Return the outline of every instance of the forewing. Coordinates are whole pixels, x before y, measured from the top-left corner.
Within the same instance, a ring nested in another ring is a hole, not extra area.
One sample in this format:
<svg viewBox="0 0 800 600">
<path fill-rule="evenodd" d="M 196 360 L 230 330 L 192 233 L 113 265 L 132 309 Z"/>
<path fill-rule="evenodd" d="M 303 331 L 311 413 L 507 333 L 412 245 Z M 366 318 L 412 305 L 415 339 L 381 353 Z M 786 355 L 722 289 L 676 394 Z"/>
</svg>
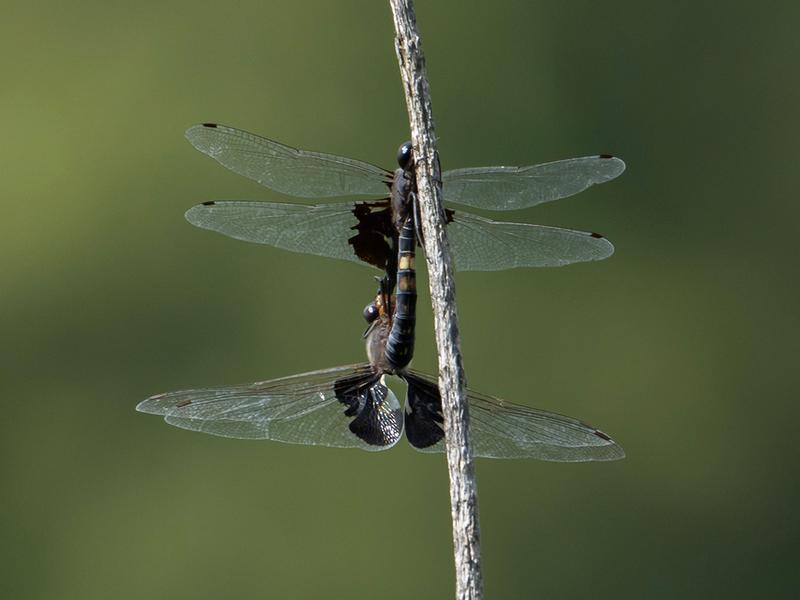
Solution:
<svg viewBox="0 0 800 600">
<path fill-rule="evenodd" d="M 467 398 L 470 416 L 470 432 L 474 456 L 490 458 L 532 458 L 549 461 L 572 462 L 617 460 L 625 456 L 624 450 L 606 434 L 576 419 L 511 403 L 467 389 Z M 444 450 L 444 436 L 431 435 L 441 414 L 440 402 L 437 418 L 436 401 L 439 396 L 435 380 L 430 376 L 414 372 L 405 376 L 410 388 L 415 387 L 424 407 L 418 414 L 428 414 L 433 416 L 418 421 L 416 428 L 424 434 L 419 438 L 423 443 L 411 444 L 423 452 L 436 452 Z M 407 437 L 412 441 L 410 430 L 414 427 L 408 416 L 414 412 L 411 408 L 411 392 L 409 392 L 409 406 L 406 410 L 406 423 Z"/>
<path fill-rule="evenodd" d="M 452 246 L 455 269 L 463 271 L 492 271 L 523 267 L 551 267 L 604 259 L 614 253 L 614 247 L 609 241 L 599 234 L 532 224 L 493 221 L 464 211 L 451 211 L 452 219 L 447 226 L 448 238 Z"/>
<path fill-rule="evenodd" d="M 265 439 L 298 444 L 361 448 L 367 450 L 382 450 L 392 446 L 402 434 L 402 412 L 398 400 L 369 365 L 361 364 L 311 372 L 258 383 L 179 391 L 156 395 L 140 403 L 136 408 L 141 412 L 163 415 L 166 422 L 178 427 L 225 437 L 245 439 Z"/>
<path fill-rule="evenodd" d="M 444 197 L 446 201 L 491 210 L 516 210 L 574 195 L 595 184 L 603 183 L 619 176 L 625 170 L 625 164 L 621 159 L 606 155 L 575 158 L 523 167 L 509 167 L 501 166 L 458 169 L 444 172 L 442 176 Z"/>
<path fill-rule="evenodd" d="M 371 232 L 362 233 L 356 230 L 360 220 L 354 214 L 354 203 L 338 203 L 322 205 L 311 205 L 259 202 L 229 201 L 215 201 L 194 206 L 185 213 L 186 219 L 195 226 L 215 231 L 239 240 L 269 245 L 290 251 L 347 260 L 360 263 L 367 262 L 379 268 L 383 267 L 390 248 L 382 236 Z"/>
<path fill-rule="evenodd" d="M 189 128 L 185 135 L 193 146 L 229 169 L 280 193 L 304 198 L 361 195 L 381 196 L 387 194 L 392 174 L 384 169 L 365 162 L 334 155 L 301 150 L 237 129 L 217 124 L 200 124 Z"/>
</svg>

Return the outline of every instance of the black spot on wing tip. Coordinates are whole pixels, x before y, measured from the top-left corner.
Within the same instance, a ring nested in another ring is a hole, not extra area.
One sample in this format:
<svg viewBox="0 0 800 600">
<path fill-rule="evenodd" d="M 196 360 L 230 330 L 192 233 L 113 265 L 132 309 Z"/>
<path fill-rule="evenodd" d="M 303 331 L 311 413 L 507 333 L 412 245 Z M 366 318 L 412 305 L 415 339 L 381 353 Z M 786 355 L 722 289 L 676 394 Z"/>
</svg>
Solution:
<svg viewBox="0 0 800 600">
<path fill-rule="evenodd" d="M 590 233 L 591 237 L 598 239 L 604 239 L 604 236 L 598 233 L 594 232 Z"/>
<path fill-rule="evenodd" d="M 208 128 L 217 128 L 218 126 L 218 124 L 214 123 L 202 123 L 202 126 Z"/>
<path fill-rule="evenodd" d="M 601 159 L 610 159 L 615 158 L 615 156 L 608 154 L 603 154 L 599 155 L 600 160 Z"/>
<path fill-rule="evenodd" d="M 594 433 L 596 436 L 606 441 L 612 442 L 610 441 L 612 441 L 610 437 L 606 434 L 603 432 L 599 430 L 595 430 Z"/>
<path fill-rule="evenodd" d="M 212 206 L 216 205 L 216 201 L 207 201 L 202 203 L 203 206 Z"/>
<path fill-rule="evenodd" d="M 180 402 L 175 405 L 177 408 L 181 408 L 187 406 L 192 403 L 192 400 L 185 400 Z"/>
</svg>

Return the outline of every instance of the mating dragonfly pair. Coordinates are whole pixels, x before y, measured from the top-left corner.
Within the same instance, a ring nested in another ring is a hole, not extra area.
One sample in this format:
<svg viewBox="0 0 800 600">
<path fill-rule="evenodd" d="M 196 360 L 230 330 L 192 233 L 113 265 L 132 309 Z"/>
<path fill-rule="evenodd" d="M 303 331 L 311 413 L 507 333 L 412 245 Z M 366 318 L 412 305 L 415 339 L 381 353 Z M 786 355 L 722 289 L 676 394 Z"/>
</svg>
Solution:
<svg viewBox="0 0 800 600">
<path fill-rule="evenodd" d="M 166 422 L 179 427 L 233 438 L 264 439 L 303 444 L 382 450 L 391 447 L 405 434 L 410 444 L 420 451 L 442 451 L 444 439 L 441 399 L 435 378 L 407 368 L 413 355 L 416 294 L 414 259 L 419 236 L 412 144 L 403 144 L 398 155 L 399 168 L 393 173 L 361 161 L 333 155 L 300 150 L 216 123 L 192 126 L 185 135 L 194 146 L 228 168 L 281 193 L 303 198 L 370 196 L 374 199 L 313 205 L 294 203 L 211 201 L 191 208 L 185 215 L 191 224 L 242 240 L 270 245 L 287 250 L 354 261 L 384 270 L 375 299 L 364 309 L 368 362 L 312 372 L 257 383 L 180 391 L 156 395 L 136 406 L 142 412 L 163 415 Z M 608 435 L 579 420 L 519 405 L 467 390 L 474 455 L 495 458 L 534 458 L 556 461 L 616 460 L 625 453 Z M 497 270 L 527 266 L 557 266 L 606 258 L 613 253 L 613 245 L 598 234 L 530 224 L 494 221 L 447 206 L 446 213 L 448 234 L 457 270 Z M 605 154 L 522 167 L 484 167 L 447 171 L 441 174 L 446 201 L 491 210 L 516 210 L 565 197 L 619 176 L 626 166 L 620 159 Z M 387 375 L 395 375 L 407 383 L 405 409 L 385 381 Z"/>
</svg>

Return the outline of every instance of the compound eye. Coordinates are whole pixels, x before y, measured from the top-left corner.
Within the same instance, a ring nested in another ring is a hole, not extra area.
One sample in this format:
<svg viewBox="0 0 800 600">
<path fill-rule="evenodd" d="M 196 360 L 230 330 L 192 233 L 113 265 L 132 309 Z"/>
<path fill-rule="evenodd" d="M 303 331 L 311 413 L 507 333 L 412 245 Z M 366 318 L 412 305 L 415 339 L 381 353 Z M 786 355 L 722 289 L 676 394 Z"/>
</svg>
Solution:
<svg viewBox="0 0 800 600">
<path fill-rule="evenodd" d="M 370 324 L 374 322 L 378 318 L 379 314 L 378 308 L 374 302 L 372 302 L 365 307 L 363 311 L 363 316 L 366 322 Z"/>
<path fill-rule="evenodd" d="M 401 145 L 398 151 L 397 157 L 397 161 L 399 165 L 402 169 L 406 169 L 410 164 L 412 156 L 413 150 L 412 142 L 408 141 Z"/>
</svg>

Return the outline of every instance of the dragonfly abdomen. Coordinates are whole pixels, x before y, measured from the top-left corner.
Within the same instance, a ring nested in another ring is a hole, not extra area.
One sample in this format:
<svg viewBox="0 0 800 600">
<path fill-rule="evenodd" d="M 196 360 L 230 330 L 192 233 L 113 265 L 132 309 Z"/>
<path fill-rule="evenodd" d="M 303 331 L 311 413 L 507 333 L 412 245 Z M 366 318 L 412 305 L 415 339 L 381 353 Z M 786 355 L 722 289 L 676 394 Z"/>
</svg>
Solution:
<svg viewBox="0 0 800 600">
<path fill-rule="evenodd" d="M 402 370 L 410 363 L 413 356 L 415 334 L 416 290 L 416 276 L 414 263 L 416 239 L 413 216 L 408 216 L 400 232 L 398 242 L 398 252 L 397 279 L 395 305 L 392 321 L 392 327 L 387 341 L 385 355 L 390 366 L 395 370 Z"/>
</svg>

